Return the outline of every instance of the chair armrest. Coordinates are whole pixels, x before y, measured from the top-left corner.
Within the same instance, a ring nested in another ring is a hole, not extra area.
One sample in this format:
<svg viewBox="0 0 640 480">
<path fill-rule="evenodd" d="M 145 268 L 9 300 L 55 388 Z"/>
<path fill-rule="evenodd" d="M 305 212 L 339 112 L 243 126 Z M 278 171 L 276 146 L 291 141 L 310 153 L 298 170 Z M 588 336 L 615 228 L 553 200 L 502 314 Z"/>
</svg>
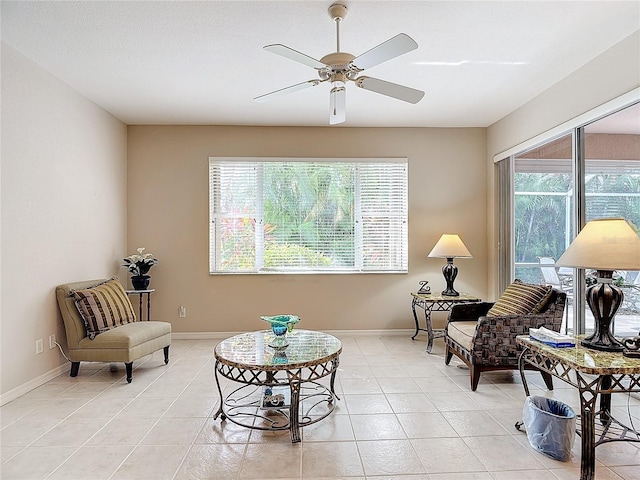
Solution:
<svg viewBox="0 0 640 480">
<path fill-rule="evenodd" d="M 559 331 L 560 325 L 554 325 L 554 318 L 543 314 L 496 316 L 489 317 L 483 316 L 479 318 L 473 341 L 472 354 L 477 364 L 494 365 L 517 365 L 518 357 L 522 349 L 516 343 L 516 336 L 528 334 L 530 328 L 537 328 L 544 326 L 552 330 Z"/>
<path fill-rule="evenodd" d="M 457 304 L 452 307 L 449 313 L 448 321 L 473 321 L 478 320 L 478 318 L 485 315 L 493 305 L 493 303 L 487 302 L 480 302 L 478 303 L 473 303 Z"/>
</svg>

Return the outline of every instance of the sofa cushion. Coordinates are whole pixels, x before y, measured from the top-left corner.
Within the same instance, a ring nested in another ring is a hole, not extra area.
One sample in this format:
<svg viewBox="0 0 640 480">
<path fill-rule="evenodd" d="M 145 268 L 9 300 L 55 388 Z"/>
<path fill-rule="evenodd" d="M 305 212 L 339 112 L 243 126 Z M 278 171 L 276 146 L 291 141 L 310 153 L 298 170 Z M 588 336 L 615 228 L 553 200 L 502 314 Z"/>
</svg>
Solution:
<svg viewBox="0 0 640 480">
<path fill-rule="evenodd" d="M 492 307 L 487 314 L 489 317 L 513 315 L 524 315 L 534 313 L 538 313 L 542 310 L 552 294 L 552 287 L 546 285 L 528 284 L 516 279 L 504 292 Z"/>
<path fill-rule="evenodd" d="M 171 334 L 171 324 L 167 322 L 153 321 L 137 321 L 115 328 L 110 329 L 97 336 L 94 341 L 86 338 L 80 341 L 80 348 L 96 350 L 105 350 L 122 349 L 129 350 L 160 337 Z"/>
<path fill-rule="evenodd" d="M 89 288 L 69 291 L 84 322 L 88 337 L 93 340 L 97 335 L 110 329 L 136 321 L 135 312 L 123 287 L 119 281 L 115 278 Z"/>
<path fill-rule="evenodd" d="M 478 321 L 450 321 L 447 325 L 447 336 L 449 337 L 468 351 L 472 351 L 473 339 Z"/>
</svg>

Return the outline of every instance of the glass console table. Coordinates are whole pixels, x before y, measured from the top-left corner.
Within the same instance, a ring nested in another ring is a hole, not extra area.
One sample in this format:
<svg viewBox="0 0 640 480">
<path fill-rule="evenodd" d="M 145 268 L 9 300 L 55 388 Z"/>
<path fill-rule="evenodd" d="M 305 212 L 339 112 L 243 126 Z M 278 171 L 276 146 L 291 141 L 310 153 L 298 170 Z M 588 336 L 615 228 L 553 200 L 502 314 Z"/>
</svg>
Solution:
<svg viewBox="0 0 640 480">
<path fill-rule="evenodd" d="M 317 422 L 328 416 L 334 410 L 334 399 L 339 399 L 333 388 L 343 344 L 336 337 L 320 332 L 295 329 L 287 334 L 288 348 L 277 350 L 267 345 L 274 335 L 271 331 L 248 332 L 228 338 L 214 348 L 216 382 L 221 401 L 214 419 L 220 418 L 248 428 L 273 431 L 289 429 L 292 442 L 300 442 L 300 428 Z M 242 385 L 223 397 L 220 376 Z M 329 375 L 329 385 L 323 385 L 317 381 Z"/>
<path fill-rule="evenodd" d="M 640 442 L 640 433 L 616 420 L 611 414 L 611 393 L 621 393 L 640 392 L 640 358 L 627 358 L 621 353 L 599 351 L 582 347 L 579 341 L 585 336 L 576 336 L 576 347 L 556 348 L 530 339 L 528 335 L 516 336 L 516 343 L 523 347 L 519 360 L 519 368 L 525 392 L 528 397 L 529 391 L 524 372 L 525 363 L 553 376 L 579 389 L 580 409 L 578 432 L 581 438 L 581 461 L 580 480 L 590 480 L 595 478 L 595 447 L 603 443 L 614 441 L 625 441 Z M 599 409 L 595 403 L 600 396 Z"/>
</svg>

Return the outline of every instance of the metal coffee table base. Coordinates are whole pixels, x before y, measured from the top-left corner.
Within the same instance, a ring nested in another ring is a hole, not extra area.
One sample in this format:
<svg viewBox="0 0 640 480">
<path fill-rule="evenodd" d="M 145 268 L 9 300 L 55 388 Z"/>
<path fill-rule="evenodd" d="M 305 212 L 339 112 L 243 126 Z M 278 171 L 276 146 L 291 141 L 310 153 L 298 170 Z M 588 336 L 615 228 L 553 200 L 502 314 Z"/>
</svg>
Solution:
<svg viewBox="0 0 640 480">
<path fill-rule="evenodd" d="M 317 422 L 327 417 L 334 409 L 334 399 L 340 400 L 333 388 L 339 362 L 337 357 L 328 362 L 310 367 L 275 371 L 253 370 L 227 365 L 217 361 L 215 365 L 215 377 L 221 403 L 213 419 L 220 417 L 222 421 L 228 420 L 241 426 L 257 430 L 276 431 L 289 430 L 292 443 L 301 441 L 300 428 Z M 290 397 L 289 405 L 284 407 L 264 407 L 262 403 L 264 387 L 285 387 L 289 389 Z M 245 384 L 223 397 L 219 376 Z M 314 381 L 326 376 L 330 376 L 329 387 Z"/>
<path fill-rule="evenodd" d="M 270 407 L 262 405 L 264 387 L 245 385 L 236 389 L 225 398 L 214 418 L 220 417 L 222 421 L 228 420 L 238 425 L 252 429 L 268 431 L 278 431 L 289 430 L 291 434 L 291 442 L 300 442 L 300 428 L 313 424 L 327 417 L 335 409 L 334 398 L 338 397 L 326 387 L 316 382 L 309 382 L 300 387 L 298 400 L 292 392 L 290 399 L 290 404 L 282 407 Z"/>
</svg>

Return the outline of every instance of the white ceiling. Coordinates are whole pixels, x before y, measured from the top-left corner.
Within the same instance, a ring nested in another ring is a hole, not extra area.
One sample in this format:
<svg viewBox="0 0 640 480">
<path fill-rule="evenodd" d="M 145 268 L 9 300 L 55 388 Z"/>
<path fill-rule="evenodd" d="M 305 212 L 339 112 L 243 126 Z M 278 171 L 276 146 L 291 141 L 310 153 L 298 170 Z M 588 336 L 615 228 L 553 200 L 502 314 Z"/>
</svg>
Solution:
<svg viewBox="0 0 640 480">
<path fill-rule="evenodd" d="M 317 77 L 314 69 L 262 50 L 263 45 L 281 43 L 317 59 L 336 50 L 335 25 L 326 11 L 333 1 L 1 1 L 1 39 L 127 124 L 328 125 L 329 85 L 324 84 L 266 103 L 254 102 L 253 97 Z M 348 0 L 348 13 L 341 25 L 341 50 L 358 55 L 403 31 L 420 45 L 416 50 L 367 70 L 367 75 L 425 91 L 425 96 L 416 106 L 358 88 L 353 83 L 347 84 L 347 120 L 344 126 L 489 126 L 640 28 L 640 1 L 380 1 Z"/>
</svg>

